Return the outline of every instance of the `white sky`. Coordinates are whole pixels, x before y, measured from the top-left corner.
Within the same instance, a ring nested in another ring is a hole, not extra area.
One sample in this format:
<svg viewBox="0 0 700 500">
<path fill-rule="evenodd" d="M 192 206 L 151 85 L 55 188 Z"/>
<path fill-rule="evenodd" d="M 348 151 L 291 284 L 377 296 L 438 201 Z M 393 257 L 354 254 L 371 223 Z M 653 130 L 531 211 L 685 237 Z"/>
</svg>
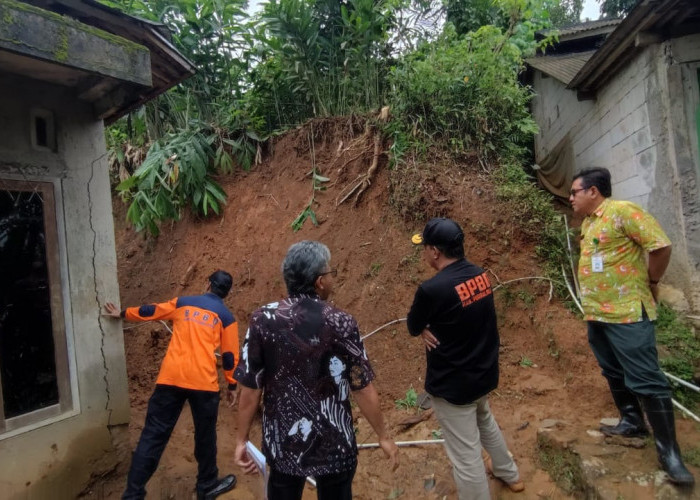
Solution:
<svg viewBox="0 0 700 500">
<path fill-rule="evenodd" d="M 581 15 L 581 21 L 585 21 L 588 17 L 589 20 L 598 20 L 600 16 L 600 4 L 594 0 L 584 0 L 583 8 Z"/>
</svg>

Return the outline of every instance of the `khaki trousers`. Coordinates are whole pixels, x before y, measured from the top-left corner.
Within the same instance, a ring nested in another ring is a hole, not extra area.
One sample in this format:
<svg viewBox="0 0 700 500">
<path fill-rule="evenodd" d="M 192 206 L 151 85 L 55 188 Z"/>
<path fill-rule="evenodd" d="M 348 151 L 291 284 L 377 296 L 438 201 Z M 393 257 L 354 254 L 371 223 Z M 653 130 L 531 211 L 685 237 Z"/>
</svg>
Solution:
<svg viewBox="0 0 700 500">
<path fill-rule="evenodd" d="M 453 474 L 460 500 L 490 500 L 489 485 L 482 456 L 482 447 L 488 452 L 492 460 L 494 476 L 510 484 L 519 481 L 518 468 L 509 454 L 506 444 L 496 421 L 490 411 L 486 395 L 472 403 L 464 405 L 454 405 L 441 398 L 433 397 L 433 407 L 444 437 L 446 450 L 453 467 Z"/>
</svg>

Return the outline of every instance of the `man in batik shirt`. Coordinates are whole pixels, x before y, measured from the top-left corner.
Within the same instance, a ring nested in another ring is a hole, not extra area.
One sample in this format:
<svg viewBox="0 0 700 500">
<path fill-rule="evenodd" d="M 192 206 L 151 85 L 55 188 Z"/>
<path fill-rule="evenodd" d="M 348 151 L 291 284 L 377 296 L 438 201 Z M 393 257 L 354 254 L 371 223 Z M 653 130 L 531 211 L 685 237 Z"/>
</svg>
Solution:
<svg viewBox="0 0 700 500">
<path fill-rule="evenodd" d="M 237 463 L 248 473 L 255 471 L 255 465 L 245 451 L 249 432 L 262 395 L 263 403 L 262 429 L 263 439 L 262 450 L 270 467 L 270 475 L 267 490 L 269 500 L 301 499 L 306 476 L 316 478 L 318 499 L 343 500 L 352 498 L 351 486 L 357 463 L 357 451 L 349 397 L 351 390 L 359 408 L 379 437 L 379 443 L 395 469 L 398 462 L 398 449 L 387 433 L 380 410 L 377 392 L 372 383 L 374 377 L 354 318 L 326 302 L 333 289 L 336 270 L 330 268 L 330 253 L 326 245 L 313 241 L 302 241 L 290 247 L 283 263 L 282 270 L 289 297 L 280 302 L 271 303 L 253 313 L 245 339 L 241 361 L 235 371 L 236 377 L 242 387 L 239 401 L 239 419 L 235 457 Z"/>
<path fill-rule="evenodd" d="M 642 404 L 653 432 L 660 463 L 673 482 L 680 485 L 693 485 L 694 479 L 683 463 L 676 439 L 674 417 L 670 386 L 659 366 L 653 321 L 656 317 L 657 286 L 669 263 L 672 244 L 653 216 L 634 203 L 609 199 L 611 195 L 610 171 L 603 168 L 592 168 L 575 174 L 569 198 L 575 213 L 585 216 L 581 226 L 581 252 L 578 271 L 582 304 L 587 322 L 589 343 L 607 381 L 621 417 L 618 425 L 600 427 L 603 433 L 610 436 L 642 436 L 648 434 L 639 400 Z"/>
</svg>

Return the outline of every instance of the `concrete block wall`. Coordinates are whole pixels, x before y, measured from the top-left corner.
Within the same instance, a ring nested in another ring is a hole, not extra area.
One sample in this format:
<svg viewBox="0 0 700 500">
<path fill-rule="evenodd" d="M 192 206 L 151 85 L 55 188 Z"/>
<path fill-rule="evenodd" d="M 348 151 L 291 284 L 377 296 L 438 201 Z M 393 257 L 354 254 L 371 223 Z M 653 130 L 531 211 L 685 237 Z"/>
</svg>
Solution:
<svg viewBox="0 0 700 500">
<path fill-rule="evenodd" d="M 645 176 L 639 174 L 644 170 L 654 169 L 656 156 L 654 149 L 658 138 L 651 135 L 647 98 L 647 80 L 654 71 L 652 51 L 647 51 L 631 63 L 599 92 L 592 108 L 581 119 L 583 125 L 580 131 L 575 131 L 573 140 L 575 154 L 576 170 L 590 166 L 602 166 L 610 169 L 613 179 L 613 191 L 616 198 L 631 200 L 645 207 L 652 188 Z"/>
<path fill-rule="evenodd" d="M 674 252 L 666 281 L 684 290 L 693 306 L 700 310 L 700 256 L 697 250 L 700 239 L 700 209 L 698 152 L 693 149 L 692 133 L 697 125 L 693 123 L 693 102 L 687 87 L 688 76 L 681 77 L 681 67 L 692 76 L 687 67 L 694 61 L 700 61 L 700 35 L 694 35 L 647 47 L 599 90 L 595 100 L 578 102 L 575 91 L 566 90 L 564 84 L 552 78 L 544 78 L 536 71 L 534 86 L 538 96 L 533 102 L 533 114 L 540 127 L 540 132 L 535 141 L 536 160 L 541 161 L 567 133 L 573 144 L 574 164 L 569 166 L 569 175 L 587 166 L 603 166 L 611 171 L 613 183 L 613 197 L 636 202 L 651 212 L 660 222 L 674 243 Z"/>
<path fill-rule="evenodd" d="M 67 301 L 66 332 L 72 369 L 74 410 L 50 423 L 0 436 L 0 497 L 7 499 L 75 498 L 96 470 L 113 466 L 117 444 L 128 440 L 129 402 L 122 332 L 117 323 L 100 318 L 100 305 L 107 300 L 119 300 L 109 179 L 102 121 L 96 121 L 91 109 L 77 100 L 68 88 L 52 86 L 0 72 L 0 172 L 0 178 L 52 182 L 58 203 L 59 239 L 63 239 L 61 262 L 63 297 Z M 36 106 L 51 111 L 55 117 L 57 152 L 35 150 L 30 147 L 30 109 Z"/>
<path fill-rule="evenodd" d="M 575 134 L 580 125 L 582 117 L 586 115 L 594 106 L 593 101 L 578 101 L 576 93 L 566 89 L 563 83 L 551 77 L 545 77 L 541 72 L 537 71 L 534 79 L 533 86 L 536 92 L 531 105 L 533 115 L 540 128 L 540 133 L 535 136 L 535 146 L 536 158 L 540 159 L 546 157 L 557 145 L 570 130 Z"/>
</svg>

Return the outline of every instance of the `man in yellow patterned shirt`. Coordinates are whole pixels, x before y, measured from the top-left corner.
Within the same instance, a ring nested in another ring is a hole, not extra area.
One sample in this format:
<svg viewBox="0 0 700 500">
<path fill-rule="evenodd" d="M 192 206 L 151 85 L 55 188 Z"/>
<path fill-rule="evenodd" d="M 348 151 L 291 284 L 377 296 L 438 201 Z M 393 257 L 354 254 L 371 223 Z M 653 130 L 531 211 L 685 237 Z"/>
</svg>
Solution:
<svg viewBox="0 0 700 500">
<path fill-rule="evenodd" d="M 672 482 L 681 485 L 692 485 L 695 479 L 683 464 L 675 433 L 675 426 L 670 386 L 659 365 L 653 321 L 656 317 L 657 286 L 669 263 L 672 244 L 654 217 L 634 203 L 609 199 L 611 195 L 611 180 L 609 170 L 602 168 L 591 168 L 577 173 L 574 177 L 569 199 L 576 214 L 585 216 L 581 226 L 580 256 L 578 272 L 582 304 L 588 325 L 589 344 L 602 369 L 621 417 L 618 425 L 600 427 L 605 435 L 636 436 L 648 434 L 639 400 L 641 400 L 653 432 L 660 463 Z"/>
</svg>

